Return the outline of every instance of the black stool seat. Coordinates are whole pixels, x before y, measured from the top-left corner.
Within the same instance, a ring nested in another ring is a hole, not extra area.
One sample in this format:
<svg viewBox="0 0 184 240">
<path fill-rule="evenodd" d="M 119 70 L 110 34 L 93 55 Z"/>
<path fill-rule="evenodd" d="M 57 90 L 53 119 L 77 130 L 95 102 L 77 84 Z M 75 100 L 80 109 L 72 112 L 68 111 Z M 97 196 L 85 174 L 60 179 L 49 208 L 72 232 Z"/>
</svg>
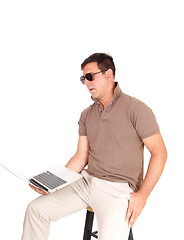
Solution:
<svg viewBox="0 0 184 240">
<path fill-rule="evenodd" d="M 87 208 L 86 218 L 84 231 L 83 240 L 91 240 L 91 237 L 93 237 L 97 239 L 98 239 L 98 231 L 92 232 L 93 221 L 94 217 L 94 213 L 92 209 L 93 208 L 88 207 L 90 208 Z M 133 240 L 133 237 L 132 228 L 130 228 L 130 231 L 128 240 Z"/>
</svg>

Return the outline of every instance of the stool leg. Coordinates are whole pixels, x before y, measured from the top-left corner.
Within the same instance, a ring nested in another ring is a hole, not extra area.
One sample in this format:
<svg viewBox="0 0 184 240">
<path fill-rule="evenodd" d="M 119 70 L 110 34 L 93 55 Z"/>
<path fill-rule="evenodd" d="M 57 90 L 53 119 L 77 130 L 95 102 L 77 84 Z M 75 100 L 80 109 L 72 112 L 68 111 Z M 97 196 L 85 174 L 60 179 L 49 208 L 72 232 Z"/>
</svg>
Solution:
<svg viewBox="0 0 184 240">
<path fill-rule="evenodd" d="M 132 228 L 130 228 L 129 236 L 128 240 L 133 240 L 133 237 Z"/>
<path fill-rule="evenodd" d="M 87 209 L 86 218 L 84 231 L 83 240 L 89 240 L 91 239 L 91 235 L 90 233 L 92 232 L 93 220 L 94 216 L 94 212 L 88 211 Z"/>
</svg>

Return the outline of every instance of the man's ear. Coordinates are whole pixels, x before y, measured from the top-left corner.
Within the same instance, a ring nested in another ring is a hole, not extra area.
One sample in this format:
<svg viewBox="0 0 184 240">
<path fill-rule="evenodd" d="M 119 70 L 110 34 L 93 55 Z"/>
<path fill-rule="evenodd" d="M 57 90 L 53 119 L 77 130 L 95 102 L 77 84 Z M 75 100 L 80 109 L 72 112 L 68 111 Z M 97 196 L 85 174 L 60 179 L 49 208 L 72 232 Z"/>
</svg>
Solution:
<svg viewBox="0 0 184 240">
<path fill-rule="evenodd" d="M 106 77 L 109 79 L 107 80 L 111 80 L 113 77 L 113 73 L 112 69 L 108 69 L 106 72 Z"/>
</svg>

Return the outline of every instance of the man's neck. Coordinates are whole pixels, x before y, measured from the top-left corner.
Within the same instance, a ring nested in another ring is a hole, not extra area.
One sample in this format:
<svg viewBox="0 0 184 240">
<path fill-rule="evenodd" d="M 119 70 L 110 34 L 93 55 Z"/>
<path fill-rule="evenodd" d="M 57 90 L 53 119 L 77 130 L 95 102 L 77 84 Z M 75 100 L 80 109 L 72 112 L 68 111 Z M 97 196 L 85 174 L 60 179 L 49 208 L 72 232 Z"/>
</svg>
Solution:
<svg viewBox="0 0 184 240">
<path fill-rule="evenodd" d="M 113 84 L 110 89 L 105 96 L 101 99 L 99 99 L 99 102 L 103 105 L 104 109 L 109 105 L 109 103 L 113 101 L 114 94 L 115 84 Z"/>
</svg>

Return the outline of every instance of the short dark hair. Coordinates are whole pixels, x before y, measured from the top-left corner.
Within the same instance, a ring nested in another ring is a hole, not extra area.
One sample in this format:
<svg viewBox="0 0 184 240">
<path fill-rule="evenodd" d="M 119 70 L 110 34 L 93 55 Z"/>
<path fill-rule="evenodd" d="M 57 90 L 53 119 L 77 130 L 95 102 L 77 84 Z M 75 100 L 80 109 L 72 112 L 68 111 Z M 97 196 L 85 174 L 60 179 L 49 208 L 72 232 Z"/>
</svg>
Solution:
<svg viewBox="0 0 184 240">
<path fill-rule="evenodd" d="M 85 66 L 89 63 L 93 62 L 97 62 L 98 68 L 102 71 L 104 71 L 110 69 L 113 71 L 114 78 L 115 76 L 115 71 L 116 71 L 112 56 L 109 55 L 104 53 L 95 53 L 93 54 L 84 60 L 84 61 L 81 65 L 81 70 L 83 70 Z"/>
</svg>

